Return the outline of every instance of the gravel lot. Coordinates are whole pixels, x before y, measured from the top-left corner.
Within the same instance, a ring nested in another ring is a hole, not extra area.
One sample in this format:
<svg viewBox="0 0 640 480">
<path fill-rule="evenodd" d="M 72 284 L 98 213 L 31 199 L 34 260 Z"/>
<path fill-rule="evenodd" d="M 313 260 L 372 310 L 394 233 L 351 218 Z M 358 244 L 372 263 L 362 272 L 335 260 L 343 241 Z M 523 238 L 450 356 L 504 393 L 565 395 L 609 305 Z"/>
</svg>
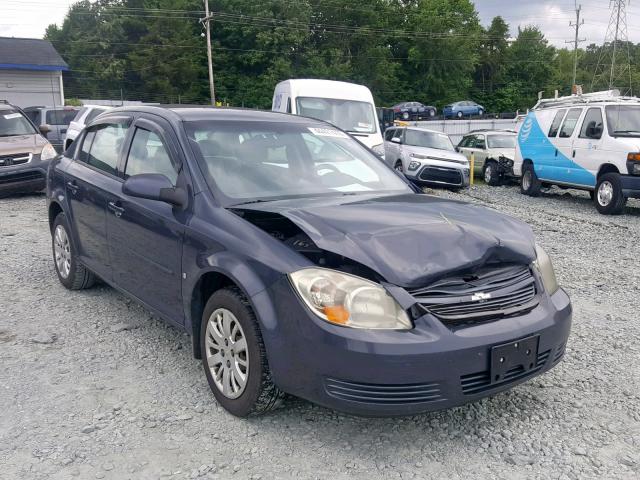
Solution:
<svg viewBox="0 0 640 480">
<path fill-rule="evenodd" d="M 521 196 L 517 188 L 478 186 L 463 194 L 441 192 L 437 194 L 479 202 L 527 221 L 553 259 L 560 282 L 570 292 L 574 305 L 574 328 L 564 361 L 554 370 L 508 392 L 471 405 L 437 413 L 398 419 L 371 419 L 346 416 L 302 401 L 289 399 L 284 408 L 266 417 L 239 420 L 220 410 L 209 390 L 199 362 L 192 359 L 188 338 L 105 285 L 82 292 L 67 292 L 58 282 L 53 271 L 44 195 L 33 195 L 0 200 L 0 443 L 0 479 L 18 479 L 297 478 L 341 479 L 408 478 L 538 478 L 543 479 L 640 478 L 640 278 L 640 201 L 630 201 L 626 215 L 614 217 L 599 216 L 585 193 L 555 191 L 536 199 Z"/>
</svg>

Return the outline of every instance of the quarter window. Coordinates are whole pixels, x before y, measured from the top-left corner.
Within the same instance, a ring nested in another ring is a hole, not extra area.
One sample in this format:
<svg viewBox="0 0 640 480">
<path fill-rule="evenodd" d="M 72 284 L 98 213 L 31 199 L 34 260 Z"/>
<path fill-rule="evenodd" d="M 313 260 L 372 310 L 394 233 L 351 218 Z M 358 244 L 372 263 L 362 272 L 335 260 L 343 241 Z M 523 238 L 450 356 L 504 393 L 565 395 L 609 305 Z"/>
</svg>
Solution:
<svg viewBox="0 0 640 480">
<path fill-rule="evenodd" d="M 571 137 L 575 129 L 578 120 L 582 112 L 582 108 L 573 108 L 575 109 L 570 109 L 565 119 L 559 134 L 559 138 L 567 138 Z"/>
<path fill-rule="evenodd" d="M 71 121 L 76 117 L 77 111 L 75 110 L 50 110 L 46 112 L 46 119 L 45 123 L 51 125 L 69 125 Z"/>
<path fill-rule="evenodd" d="M 566 112 L 566 109 L 562 109 L 557 112 L 553 120 L 552 124 L 548 133 L 548 137 L 556 137 L 557 134 L 563 119 Z"/>
<path fill-rule="evenodd" d="M 167 150 L 162 140 L 156 133 L 139 128 L 137 128 L 135 132 L 129 152 L 125 172 L 125 178 L 134 175 L 151 173 L 164 175 L 175 185 L 177 181 L 178 173 L 172 162 Z"/>
<path fill-rule="evenodd" d="M 601 138 L 602 134 L 603 124 L 603 120 L 602 113 L 600 108 L 590 108 L 587 112 L 583 121 L 579 137 L 582 138 L 588 138 L 597 139 Z M 591 137 L 587 135 L 587 130 L 590 124 L 595 127 L 600 128 L 600 135 Z"/>
</svg>

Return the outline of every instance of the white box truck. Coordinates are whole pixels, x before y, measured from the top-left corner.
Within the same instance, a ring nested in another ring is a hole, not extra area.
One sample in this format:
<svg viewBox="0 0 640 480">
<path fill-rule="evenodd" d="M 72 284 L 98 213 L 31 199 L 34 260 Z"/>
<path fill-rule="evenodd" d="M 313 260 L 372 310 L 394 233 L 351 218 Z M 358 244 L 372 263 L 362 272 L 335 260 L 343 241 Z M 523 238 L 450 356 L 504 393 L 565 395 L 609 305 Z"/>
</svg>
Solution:
<svg viewBox="0 0 640 480">
<path fill-rule="evenodd" d="M 364 145 L 370 148 L 380 157 L 384 157 L 384 146 L 373 98 L 371 91 L 365 86 L 349 83 L 336 81 L 312 79 L 290 79 L 279 83 L 275 88 L 271 110 L 304 116 L 326 121 L 347 132 L 356 138 Z"/>
</svg>

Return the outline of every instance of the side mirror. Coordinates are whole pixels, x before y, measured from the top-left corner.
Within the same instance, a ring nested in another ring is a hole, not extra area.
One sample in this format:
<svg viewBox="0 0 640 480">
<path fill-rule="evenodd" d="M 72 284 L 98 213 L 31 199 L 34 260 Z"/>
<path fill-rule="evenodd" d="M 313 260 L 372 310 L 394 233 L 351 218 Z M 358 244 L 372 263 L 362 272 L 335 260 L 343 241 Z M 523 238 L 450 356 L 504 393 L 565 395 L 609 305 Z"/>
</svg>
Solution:
<svg viewBox="0 0 640 480">
<path fill-rule="evenodd" d="M 598 126 L 595 121 L 591 121 L 588 125 L 586 131 L 586 137 L 596 139 L 601 137 L 602 131 L 603 130 L 602 125 Z"/>
<path fill-rule="evenodd" d="M 124 183 L 122 189 L 124 194 L 134 197 L 152 200 L 161 201 L 175 206 L 182 207 L 186 206 L 188 202 L 187 192 L 183 189 L 178 187 L 174 187 L 169 179 L 165 176 L 161 174 L 141 174 L 130 176 Z"/>
<path fill-rule="evenodd" d="M 41 134 L 45 136 L 50 132 L 52 131 L 52 129 L 50 125 L 46 124 L 43 124 L 39 126 L 39 130 Z"/>
<path fill-rule="evenodd" d="M 392 143 L 401 144 L 401 138 L 399 137 L 393 137 L 391 140 Z"/>
</svg>

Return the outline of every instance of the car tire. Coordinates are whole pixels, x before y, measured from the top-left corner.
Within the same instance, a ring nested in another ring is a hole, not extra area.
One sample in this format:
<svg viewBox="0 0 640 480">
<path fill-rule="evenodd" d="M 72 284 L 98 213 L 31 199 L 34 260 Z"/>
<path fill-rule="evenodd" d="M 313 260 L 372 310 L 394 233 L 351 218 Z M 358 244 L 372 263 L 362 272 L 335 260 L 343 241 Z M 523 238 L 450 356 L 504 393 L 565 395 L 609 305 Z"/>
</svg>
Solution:
<svg viewBox="0 0 640 480">
<path fill-rule="evenodd" d="M 484 112 L 482 109 L 479 109 L 478 112 L 478 116 L 481 117 L 483 116 Z"/>
<path fill-rule="evenodd" d="M 457 118 L 463 118 L 463 113 L 462 111 L 458 111 L 456 114 Z"/>
<path fill-rule="evenodd" d="M 402 115 L 402 119 L 404 120 L 408 120 L 410 119 L 410 115 L 409 112 L 403 112 Z"/>
<path fill-rule="evenodd" d="M 617 215 L 622 213 L 627 200 L 622 191 L 622 184 L 618 173 L 607 173 L 598 178 L 594 196 L 594 203 L 599 213 L 606 215 Z"/>
<path fill-rule="evenodd" d="M 277 408 L 282 402 L 284 395 L 273 383 L 267 359 L 266 352 L 259 325 L 252 308 L 246 297 L 237 287 L 220 289 L 212 294 L 204 309 L 201 325 L 200 340 L 203 366 L 208 383 L 218 403 L 234 416 L 243 417 L 263 414 Z M 244 349 L 234 351 L 235 346 Z"/>
<path fill-rule="evenodd" d="M 495 161 L 490 161 L 485 163 L 483 170 L 483 176 L 485 183 L 491 186 L 495 186 L 499 185 L 500 181 L 500 175 L 498 170 L 498 166 Z"/>
<path fill-rule="evenodd" d="M 524 165 L 521 180 L 521 193 L 529 196 L 536 197 L 540 195 L 541 187 L 541 183 L 536 174 L 533 165 L 529 163 Z"/>
<path fill-rule="evenodd" d="M 430 109 L 429 112 L 429 116 L 431 117 L 435 117 L 436 113 L 437 112 L 433 109 Z"/>
<path fill-rule="evenodd" d="M 52 250 L 55 269 L 60 283 L 66 288 L 70 290 L 78 290 L 90 288 L 95 282 L 96 278 L 93 273 L 84 266 L 77 258 L 77 251 L 71 238 L 69 225 L 65 213 L 59 213 L 55 218 L 52 229 Z"/>
</svg>

